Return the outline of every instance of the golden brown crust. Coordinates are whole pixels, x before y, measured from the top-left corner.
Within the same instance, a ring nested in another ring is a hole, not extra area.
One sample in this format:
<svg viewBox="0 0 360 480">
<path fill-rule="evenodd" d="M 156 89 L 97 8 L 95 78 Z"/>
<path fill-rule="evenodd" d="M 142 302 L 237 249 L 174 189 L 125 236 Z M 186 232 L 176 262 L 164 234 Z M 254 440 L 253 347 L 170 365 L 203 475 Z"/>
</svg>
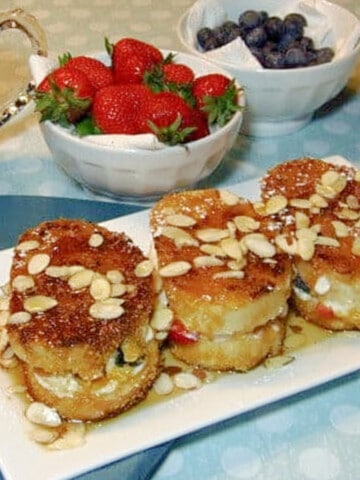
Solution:
<svg viewBox="0 0 360 480">
<path fill-rule="evenodd" d="M 248 333 L 236 333 L 218 341 L 202 338 L 197 342 L 189 345 L 171 344 L 171 351 L 175 357 L 191 365 L 195 364 L 207 369 L 222 371 L 236 371 L 245 372 L 257 366 L 268 357 L 276 355 L 280 353 L 285 334 L 285 319 L 277 319 Z"/>
<path fill-rule="evenodd" d="M 16 250 L 11 270 L 10 281 L 13 286 L 15 279 L 21 275 L 33 278 L 34 286 L 24 292 L 12 289 L 10 308 L 12 314 L 23 310 L 26 299 L 35 295 L 43 295 L 56 299 L 57 305 L 49 310 L 31 313 L 31 320 L 25 323 L 11 323 L 7 326 L 11 344 L 16 353 L 22 360 L 31 364 L 33 368 L 38 368 L 57 374 L 71 372 L 87 379 L 92 379 L 102 374 L 107 358 L 129 335 L 139 335 L 139 331 L 147 325 L 154 305 L 154 291 L 152 277 L 140 278 L 135 275 L 135 267 L 145 259 L 143 253 L 123 234 L 111 232 L 99 226 L 82 221 L 61 219 L 47 222 L 25 232 L 19 240 L 19 244 L 30 241 L 38 242 L 38 247 L 28 251 Z M 123 283 L 131 287 L 122 295 L 124 312 L 120 317 L 103 320 L 93 317 L 88 311 L 95 301 L 91 294 L 89 287 L 75 289 L 70 286 L 69 277 L 55 278 L 48 274 L 46 269 L 38 273 L 30 275 L 28 271 L 29 262 L 37 254 L 48 254 L 50 261 L 49 266 L 80 266 L 91 271 L 96 275 L 104 277 L 110 271 L 121 271 L 125 278 Z M 90 246 L 89 239 L 94 234 L 99 234 L 103 240 L 99 246 Z"/>
<path fill-rule="evenodd" d="M 117 415 L 127 410 L 145 399 L 152 385 L 160 372 L 160 355 L 158 345 L 154 340 L 147 344 L 144 359 L 144 364 L 142 369 L 138 366 L 114 366 L 104 377 L 91 381 L 82 380 L 77 377 L 65 377 L 63 383 L 67 385 L 71 382 L 73 386 L 72 390 L 68 387 L 61 393 L 60 387 L 55 387 L 51 390 L 50 386 L 61 383 L 61 377 L 54 381 L 54 377 L 47 374 L 40 370 L 34 369 L 23 363 L 26 385 L 29 393 L 33 398 L 56 409 L 64 419 L 88 421 L 96 421 Z"/>
</svg>

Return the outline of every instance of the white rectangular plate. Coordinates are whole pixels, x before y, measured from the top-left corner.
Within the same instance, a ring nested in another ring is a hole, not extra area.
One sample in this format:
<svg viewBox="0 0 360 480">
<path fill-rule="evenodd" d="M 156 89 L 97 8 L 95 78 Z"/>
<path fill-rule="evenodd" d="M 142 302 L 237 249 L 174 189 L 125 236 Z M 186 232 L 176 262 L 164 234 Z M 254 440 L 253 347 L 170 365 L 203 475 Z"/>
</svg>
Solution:
<svg viewBox="0 0 360 480">
<path fill-rule="evenodd" d="M 42 479 L 64 480 L 183 435 L 308 389 L 358 370 L 360 366 L 360 334 L 338 336 L 299 351 L 294 362 L 277 369 L 269 370 L 261 366 L 246 374 L 231 374 L 222 376 L 212 383 L 205 385 L 201 389 L 153 404 L 137 408 L 98 428 L 91 429 L 87 435 L 86 444 L 82 447 L 72 450 L 48 452 L 29 439 L 23 414 L 24 404 L 6 390 L 12 382 L 5 371 L 0 370 L 0 467 L 6 480 Z M 103 224 L 111 230 L 124 231 L 146 252 L 150 241 L 147 211 L 112 220 Z M 0 285 L 7 282 L 11 260 L 12 250 L 0 251 Z M 230 189 L 247 198 L 254 198 L 259 190 L 256 180 L 234 186 Z"/>
</svg>

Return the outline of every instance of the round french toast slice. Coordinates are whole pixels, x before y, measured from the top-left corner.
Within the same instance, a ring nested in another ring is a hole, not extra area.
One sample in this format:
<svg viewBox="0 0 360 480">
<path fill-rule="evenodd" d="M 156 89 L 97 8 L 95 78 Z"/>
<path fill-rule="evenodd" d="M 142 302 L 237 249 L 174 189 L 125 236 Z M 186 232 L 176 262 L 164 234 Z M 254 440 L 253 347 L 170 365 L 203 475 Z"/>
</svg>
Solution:
<svg viewBox="0 0 360 480">
<path fill-rule="evenodd" d="M 360 303 L 359 299 L 360 287 L 360 173 L 351 167 L 333 165 L 318 159 L 299 159 L 279 165 L 270 170 L 262 181 L 262 194 L 265 204 L 281 196 L 284 206 L 277 214 L 283 230 L 276 240 L 278 245 L 291 256 L 293 265 L 292 302 L 304 318 L 324 328 L 335 330 L 351 330 L 360 328 Z"/>
<path fill-rule="evenodd" d="M 69 393 L 60 404 L 65 416 L 78 419 L 86 417 L 90 419 L 115 414 L 142 397 L 144 392 L 148 391 L 160 368 L 160 353 L 157 344 L 151 344 L 151 330 L 149 326 L 155 303 L 156 297 L 152 264 L 138 247 L 123 233 L 115 233 L 87 221 L 60 219 L 45 222 L 24 232 L 15 249 L 10 275 L 10 316 L 6 327 L 11 347 L 23 363 L 29 389 L 35 398 L 55 405 L 54 394 L 39 378 L 69 379 L 68 383 L 64 380 L 64 389 L 69 388 Z M 137 386 L 132 389 L 133 369 L 129 370 L 129 387 L 125 381 L 118 381 L 114 391 L 114 401 L 104 401 L 104 408 L 96 407 L 96 384 L 108 383 L 109 366 L 113 358 L 121 358 L 126 366 L 143 365 L 145 374 L 137 377 Z M 75 382 L 81 394 L 71 390 Z M 71 408 L 78 413 L 71 417 Z M 74 406 L 63 407 L 66 402 Z M 134 392 L 134 400 L 129 399 Z"/>
<path fill-rule="evenodd" d="M 155 204 L 149 216 L 158 265 L 158 269 L 169 306 L 174 312 L 174 321 L 168 337 L 172 353 L 186 362 L 217 370 L 247 370 L 258 364 L 274 351 L 278 353 L 285 329 L 279 327 L 279 323 L 284 322 L 287 310 L 287 301 L 290 295 L 291 264 L 287 255 L 278 252 L 272 240 L 278 227 L 269 218 L 257 213 L 252 203 L 229 192 L 215 189 L 206 189 L 169 194 Z"/>
</svg>

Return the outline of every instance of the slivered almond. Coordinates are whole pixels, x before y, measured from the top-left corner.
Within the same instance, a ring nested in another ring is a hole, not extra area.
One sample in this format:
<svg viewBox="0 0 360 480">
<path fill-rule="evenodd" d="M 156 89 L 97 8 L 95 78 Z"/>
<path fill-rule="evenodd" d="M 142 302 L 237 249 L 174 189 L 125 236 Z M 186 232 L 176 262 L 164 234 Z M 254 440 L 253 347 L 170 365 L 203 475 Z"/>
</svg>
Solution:
<svg viewBox="0 0 360 480">
<path fill-rule="evenodd" d="M 296 211 L 295 214 L 295 225 L 297 229 L 306 228 L 308 228 L 310 225 L 310 219 L 305 213 L 298 211 Z"/>
<path fill-rule="evenodd" d="M 213 228 L 203 228 L 205 229 L 201 229 L 197 230 L 195 234 L 197 238 L 204 242 L 209 243 L 213 243 L 218 242 L 223 239 L 229 236 L 229 232 L 227 229 Z"/>
<path fill-rule="evenodd" d="M 346 208 L 344 208 L 339 211 L 336 211 L 335 213 L 338 218 L 346 220 L 350 220 L 354 221 L 360 218 L 360 212 Z"/>
<path fill-rule="evenodd" d="M 358 170 L 355 172 L 355 176 L 354 178 L 356 182 L 360 182 L 360 170 Z"/>
<path fill-rule="evenodd" d="M 93 271 L 88 269 L 84 269 L 70 276 L 69 280 L 68 278 L 68 283 L 70 287 L 74 290 L 79 290 L 86 287 L 89 287 L 92 281 L 94 276 L 94 272 Z"/>
<path fill-rule="evenodd" d="M 118 270 L 109 270 L 108 272 L 107 270 L 106 276 L 109 281 L 114 284 L 118 284 L 123 282 L 125 279 L 125 278 L 122 272 Z"/>
<path fill-rule="evenodd" d="M 29 275 L 17 275 L 13 280 L 12 285 L 14 289 L 20 292 L 24 292 L 34 287 L 35 283 L 33 277 Z"/>
<path fill-rule="evenodd" d="M 275 236 L 275 242 L 278 247 L 285 253 L 289 255 L 296 255 L 298 247 L 296 239 L 289 239 L 286 235 L 282 234 Z"/>
<path fill-rule="evenodd" d="M 51 309 L 55 307 L 58 303 L 56 299 L 52 297 L 43 295 L 34 295 L 36 296 L 27 297 L 24 301 L 23 305 L 26 312 L 33 313 L 39 313 L 44 312 Z"/>
<path fill-rule="evenodd" d="M 325 236 L 318 236 L 315 242 L 316 245 L 326 246 L 333 247 L 339 247 L 340 245 L 339 241 L 336 239 L 331 237 Z"/>
<path fill-rule="evenodd" d="M 236 260 L 240 260 L 243 256 L 243 253 L 240 245 L 238 241 L 232 238 L 227 238 L 222 240 L 221 239 L 220 245 L 221 249 L 225 252 L 227 256 Z"/>
<path fill-rule="evenodd" d="M 333 221 L 331 222 L 334 228 L 336 236 L 340 238 L 343 238 L 349 235 L 349 231 L 350 231 L 349 227 L 344 223 L 340 221 Z"/>
<path fill-rule="evenodd" d="M 262 258 L 272 257 L 276 254 L 276 250 L 274 245 L 267 239 L 265 235 L 261 234 L 258 234 L 247 234 L 242 240 L 248 249 L 253 253 L 258 256 Z"/>
<path fill-rule="evenodd" d="M 256 231 L 260 226 L 260 222 L 248 216 L 237 216 L 233 218 L 233 222 L 234 222 L 238 230 L 243 233 L 250 233 Z"/>
<path fill-rule="evenodd" d="M 104 237 L 99 233 L 93 233 L 90 237 L 88 243 L 90 247 L 98 248 L 98 247 L 102 245 L 104 241 Z"/>
<path fill-rule="evenodd" d="M 314 241 L 311 239 L 306 237 L 302 237 L 298 239 L 298 245 L 297 252 L 300 257 L 304 260 L 306 261 L 310 260 L 313 256 L 315 252 L 315 248 Z"/>
<path fill-rule="evenodd" d="M 199 256 L 194 258 L 193 261 L 195 268 L 208 267 L 220 266 L 224 265 L 224 261 L 219 258 L 214 256 L 207 255 L 203 255 L 205 256 Z"/>
<path fill-rule="evenodd" d="M 174 383 L 170 376 L 166 373 L 162 372 L 159 376 L 155 382 L 153 386 L 155 392 L 159 395 L 167 395 L 171 393 L 173 391 L 174 387 Z"/>
<path fill-rule="evenodd" d="M 40 243 L 36 240 L 27 240 L 29 241 L 24 241 L 19 244 L 15 247 L 15 249 L 22 252 L 27 252 L 36 249 L 40 246 Z"/>
<path fill-rule="evenodd" d="M 89 311 L 90 314 L 93 318 L 103 320 L 110 320 L 115 319 L 121 316 L 125 311 L 121 304 L 121 300 L 114 298 L 108 298 L 102 301 L 98 301 L 91 305 Z"/>
<path fill-rule="evenodd" d="M 174 277 L 186 274 L 192 267 L 190 263 L 185 261 L 176 261 L 168 264 L 161 268 L 159 271 L 160 276 L 165 277 Z"/>
<path fill-rule="evenodd" d="M 198 246 L 199 243 L 194 237 L 184 230 L 178 227 L 172 226 L 166 226 L 161 228 L 161 235 L 162 235 L 174 241 L 175 245 L 179 248 L 186 246 Z"/>
<path fill-rule="evenodd" d="M 201 244 L 199 248 L 201 252 L 205 253 L 209 255 L 220 257 L 226 257 L 226 254 L 219 245 L 211 244 Z"/>
<path fill-rule="evenodd" d="M 351 253 L 357 256 L 360 256 L 360 237 L 355 237 L 353 243 L 351 252 L 353 252 Z"/>
<path fill-rule="evenodd" d="M 236 226 L 233 221 L 228 221 L 226 225 L 227 228 L 229 232 L 229 237 L 232 238 L 236 238 L 236 233 L 237 229 Z"/>
<path fill-rule="evenodd" d="M 323 208 L 324 208 L 328 207 L 328 203 L 325 198 L 320 195 L 316 193 L 316 194 L 311 195 L 309 199 L 312 205 L 316 207 Z"/>
<path fill-rule="evenodd" d="M 279 194 L 272 197 L 266 202 L 265 206 L 265 210 L 267 215 L 272 215 L 278 213 L 285 208 L 286 208 L 288 201 L 286 197 L 282 195 Z"/>
<path fill-rule="evenodd" d="M 31 257 L 28 263 L 27 269 L 29 274 L 31 275 L 35 275 L 40 273 L 46 269 L 50 262 L 50 256 L 47 254 L 38 253 L 40 254 L 36 254 Z"/>
<path fill-rule="evenodd" d="M 45 269 L 46 276 L 47 275 L 53 278 L 65 278 L 70 275 L 70 270 L 68 266 L 50 266 Z"/>
<path fill-rule="evenodd" d="M 181 372 L 174 375 L 173 380 L 175 384 L 178 388 L 189 390 L 200 388 L 202 384 L 201 380 L 196 376 L 191 373 L 185 372 Z"/>
<path fill-rule="evenodd" d="M 265 204 L 262 202 L 261 202 L 258 201 L 253 203 L 253 207 L 256 213 L 262 216 L 264 216 L 266 215 L 266 211 Z"/>
<path fill-rule="evenodd" d="M 0 327 L 4 326 L 8 323 L 10 316 L 10 312 L 7 310 L 2 310 L 4 311 L 0 311 Z"/>
<path fill-rule="evenodd" d="M 110 296 L 113 297 L 118 297 L 123 295 L 126 293 L 127 289 L 126 285 L 125 285 L 121 283 L 117 283 L 115 284 L 111 284 L 111 289 Z"/>
<path fill-rule="evenodd" d="M 4 296 L 5 297 L 0 297 L 0 311 L 9 310 L 10 304 L 10 299 L 7 295 L 6 297 Z"/>
<path fill-rule="evenodd" d="M 231 260 L 228 262 L 227 263 L 227 267 L 231 270 L 238 271 L 244 268 L 246 264 L 246 260 L 247 259 L 243 258 L 240 260 Z"/>
<path fill-rule="evenodd" d="M 220 199 L 224 204 L 228 206 L 232 206 L 236 205 L 239 201 L 239 197 L 234 193 L 227 190 L 221 189 L 218 190 L 220 198 Z"/>
<path fill-rule="evenodd" d="M 33 423 L 50 427 L 57 427 L 61 425 L 62 421 L 60 416 L 56 410 L 40 402 L 32 402 L 28 407 L 25 413 L 26 417 L 29 421 Z"/>
<path fill-rule="evenodd" d="M 360 206 L 358 198 L 354 195 L 348 195 L 346 198 L 346 202 L 349 208 L 355 210 L 360 208 Z"/>
<path fill-rule="evenodd" d="M 176 214 L 168 215 L 166 218 L 166 223 L 172 226 L 183 227 L 190 227 L 196 225 L 197 221 L 192 217 L 188 215 L 178 213 Z"/>
<path fill-rule="evenodd" d="M 111 287 L 110 283 L 106 278 L 102 277 L 98 277 L 93 279 L 90 285 L 90 295 L 96 300 L 105 300 L 105 299 L 110 297 L 111 293 Z"/>
<path fill-rule="evenodd" d="M 155 310 L 150 323 L 152 328 L 156 330 L 167 330 L 169 329 L 174 317 L 174 314 L 172 310 L 168 308 L 160 307 Z"/>
<path fill-rule="evenodd" d="M 298 229 L 295 233 L 297 238 L 300 239 L 300 238 L 304 238 L 308 239 L 312 241 L 315 241 L 317 237 L 317 233 L 311 228 L 303 228 L 302 229 Z"/>
<path fill-rule="evenodd" d="M 292 199 L 289 202 L 292 207 L 303 209 L 310 209 L 312 205 L 310 201 L 311 200 L 306 199 L 296 198 Z"/>
<path fill-rule="evenodd" d="M 8 339 L 8 334 L 6 329 L 1 329 L 0 332 L 0 353 L 3 352 L 8 345 L 9 337 Z"/>
<path fill-rule="evenodd" d="M 8 321 L 9 324 L 17 324 L 26 323 L 30 321 L 31 320 L 31 316 L 29 312 L 24 311 L 20 311 L 14 313 L 9 316 Z"/>
<path fill-rule="evenodd" d="M 244 272 L 240 270 L 227 270 L 229 271 L 218 272 L 213 275 L 213 278 L 216 279 L 243 279 L 244 277 Z"/>
<path fill-rule="evenodd" d="M 149 277 L 152 273 L 154 269 L 154 266 L 151 260 L 147 259 L 140 262 L 140 263 L 136 265 L 135 270 L 134 272 L 136 276 L 140 278 L 144 278 Z"/>
</svg>

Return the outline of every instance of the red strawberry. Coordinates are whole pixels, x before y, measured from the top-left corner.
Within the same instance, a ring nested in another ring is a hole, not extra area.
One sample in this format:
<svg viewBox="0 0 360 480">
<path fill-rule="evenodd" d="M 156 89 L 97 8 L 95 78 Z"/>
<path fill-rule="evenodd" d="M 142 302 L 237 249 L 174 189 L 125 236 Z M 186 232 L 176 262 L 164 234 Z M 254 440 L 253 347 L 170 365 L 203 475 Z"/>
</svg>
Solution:
<svg viewBox="0 0 360 480">
<path fill-rule="evenodd" d="M 240 109 L 238 102 L 238 93 L 234 81 L 221 74 L 213 73 L 196 78 L 193 83 L 192 92 L 196 102 L 198 109 L 205 113 L 210 124 L 216 124 L 223 126 L 229 121 L 236 111 Z"/>
<path fill-rule="evenodd" d="M 136 84 L 132 84 L 124 85 L 118 84 L 106 87 L 98 91 L 95 95 L 92 110 L 92 114 L 95 125 L 105 134 L 133 134 L 142 133 L 141 129 L 142 127 L 139 112 L 143 112 L 147 97 L 154 94 L 144 85 Z"/>
<path fill-rule="evenodd" d="M 35 98 L 37 111 L 41 112 L 41 121 L 50 120 L 65 126 L 75 122 L 83 116 L 90 108 L 95 91 L 93 86 L 86 75 L 78 69 L 65 66 L 60 66 L 44 78 L 37 88 Z"/>
<path fill-rule="evenodd" d="M 85 73 L 96 90 L 112 84 L 113 82 L 113 76 L 111 68 L 107 66 L 99 60 L 97 59 L 85 56 L 81 56 L 73 57 L 69 54 L 65 54 L 60 60 L 62 65 L 66 65 L 80 70 Z"/>
<path fill-rule="evenodd" d="M 160 141 L 172 145 L 187 142 L 189 135 L 193 133 L 195 129 L 193 117 L 193 110 L 183 98 L 176 94 L 171 92 L 160 92 L 152 95 L 148 100 L 144 114 L 144 130 L 151 131 L 156 134 Z"/>
<path fill-rule="evenodd" d="M 172 342 L 184 345 L 196 343 L 199 339 L 199 334 L 196 332 L 192 332 L 186 328 L 186 327 L 182 322 L 178 320 L 174 320 L 171 325 L 168 336 L 168 340 Z"/>
<path fill-rule="evenodd" d="M 162 66 L 162 70 L 164 75 L 164 81 L 168 83 L 173 83 L 181 85 L 192 83 L 195 77 L 195 75 L 191 68 L 186 65 L 182 64 L 174 63 L 166 63 Z"/>
<path fill-rule="evenodd" d="M 123 38 L 116 43 L 112 48 L 111 56 L 115 82 L 118 83 L 142 83 L 145 71 L 150 69 L 156 64 L 161 62 L 163 58 L 161 51 L 152 45 L 132 38 Z"/>
<path fill-rule="evenodd" d="M 192 115 L 192 119 L 190 123 L 195 127 L 195 130 L 191 133 L 187 139 L 188 143 L 190 141 L 194 141 L 202 138 L 210 134 L 209 128 L 207 120 L 204 116 L 199 110 L 195 109 L 193 109 Z"/>
</svg>

